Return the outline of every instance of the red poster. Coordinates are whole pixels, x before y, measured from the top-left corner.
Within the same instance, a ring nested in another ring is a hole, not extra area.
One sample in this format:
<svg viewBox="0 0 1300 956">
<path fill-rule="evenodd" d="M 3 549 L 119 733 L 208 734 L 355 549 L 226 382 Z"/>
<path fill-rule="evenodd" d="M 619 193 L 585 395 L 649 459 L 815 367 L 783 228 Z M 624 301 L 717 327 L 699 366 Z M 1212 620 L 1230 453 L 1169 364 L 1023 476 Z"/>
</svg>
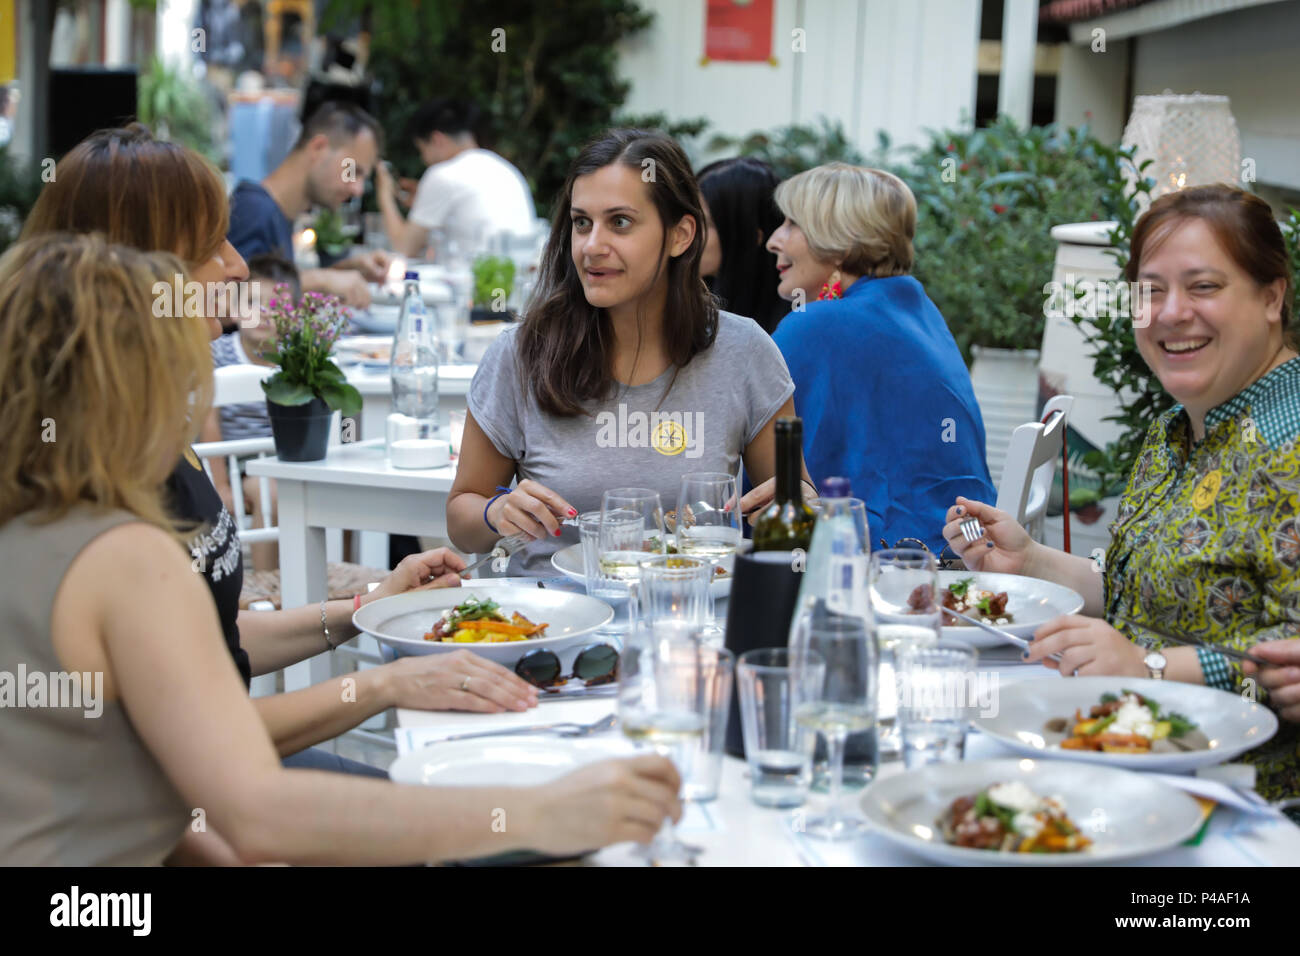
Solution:
<svg viewBox="0 0 1300 956">
<path fill-rule="evenodd" d="M 705 39 L 705 60 L 753 62 L 766 62 L 772 59 L 773 0 L 707 0 Z"/>
</svg>

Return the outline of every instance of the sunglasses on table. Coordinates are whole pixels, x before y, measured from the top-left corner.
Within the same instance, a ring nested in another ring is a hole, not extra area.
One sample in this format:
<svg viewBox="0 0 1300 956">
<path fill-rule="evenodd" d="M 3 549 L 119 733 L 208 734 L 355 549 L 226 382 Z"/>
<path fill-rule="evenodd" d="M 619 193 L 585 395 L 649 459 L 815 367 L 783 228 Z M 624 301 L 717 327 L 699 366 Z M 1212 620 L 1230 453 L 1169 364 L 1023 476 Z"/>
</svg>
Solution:
<svg viewBox="0 0 1300 956">
<path fill-rule="evenodd" d="M 936 562 L 939 570 L 965 570 L 965 565 L 961 558 L 949 547 L 945 546 L 942 552 L 936 556 Z M 893 549 L 911 549 L 932 552 L 925 542 L 916 537 L 905 537 L 900 539 L 893 545 Z M 883 538 L 879 538 L 881 548 L 887 549 L 890 547 Z"/>
<path fill-rule="evenodd" d="M 525 681 L 541 689 L 556 688 L 575 678 L 583 681 L 584 686 L 590 687 L 614 682 L 618 677 L 619 652 L 611 645 L 597 643 L 584 648 L 574 659 L 573 672 L 567 676 L 563 675 L 563 670 L 559 656 L 550 649 L 535 649 L 523 655 L 515 665 L 515 673 Z"/>
</svg>

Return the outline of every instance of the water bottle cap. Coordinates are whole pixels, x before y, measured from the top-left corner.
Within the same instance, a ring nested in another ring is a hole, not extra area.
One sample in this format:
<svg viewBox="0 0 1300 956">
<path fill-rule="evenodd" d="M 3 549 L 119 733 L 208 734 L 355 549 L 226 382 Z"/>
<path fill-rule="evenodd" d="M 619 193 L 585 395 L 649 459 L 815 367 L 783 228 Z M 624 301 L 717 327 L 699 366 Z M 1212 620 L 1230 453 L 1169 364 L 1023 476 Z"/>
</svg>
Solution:
<svg viewBox="0 0 1300 956">
<path fill-rule="evenodd" d="M 849 479 L 842 477 L 829 477 L 822 480 L 819 490 L 821 498 L 844 498 L 851 497 L 851 485 Z"/>
<path fill-rule="evenodd" d="M 417 272 L 413 270 L 406 270 L 404 277 L 404 281 L 411 280 L 418 281 L 419 277 Z"/>
</svg>

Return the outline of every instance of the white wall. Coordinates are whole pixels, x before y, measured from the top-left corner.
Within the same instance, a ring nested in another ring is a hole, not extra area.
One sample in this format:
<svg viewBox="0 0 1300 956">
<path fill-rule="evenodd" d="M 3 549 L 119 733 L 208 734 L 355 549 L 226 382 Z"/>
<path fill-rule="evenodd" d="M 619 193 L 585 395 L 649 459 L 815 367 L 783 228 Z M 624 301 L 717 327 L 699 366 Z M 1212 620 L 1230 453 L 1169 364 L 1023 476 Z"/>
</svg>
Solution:
<svg viewBox="0 0 1300 956">
<path fill-rule="evenodd" d="M 1199 92 L 1228 95 L 1241 137 L 1243 157 L 1256 160 L 1258 181 L 1300 189 L 1300 1 L 1287 0 L 1209 18 L 1138 37 L 1135 61 L 1134 94 L 1156 94 L 1168 88 L 1177 93 Z"/>
<path fill-rule="evenodd" d="M 775 0 L 773 53 L 778 64 L 715 62 L 700 66 L 704 50 L 705 0 L 639 0 L 643 8 L 655 14 L 653 26 L 621 48 L 620 74 L 633 85 L 624 108 L 633 113 L 663 112 L 673 119 L 703 116 L 711 122 L 705 138 L 717 132 L 734 136 L 794 123 L 811 123 L 819 114 L 837 120 L 865 153 L 876 147 L 876 129 L 886 129 L 896 144 L 921 142 L 926 128 L 954 125 L 973 114 L 980 0 Z M 799 26 L 805 31 L 806 53 L 792 52 L 792 31 Z"/>
</svg>

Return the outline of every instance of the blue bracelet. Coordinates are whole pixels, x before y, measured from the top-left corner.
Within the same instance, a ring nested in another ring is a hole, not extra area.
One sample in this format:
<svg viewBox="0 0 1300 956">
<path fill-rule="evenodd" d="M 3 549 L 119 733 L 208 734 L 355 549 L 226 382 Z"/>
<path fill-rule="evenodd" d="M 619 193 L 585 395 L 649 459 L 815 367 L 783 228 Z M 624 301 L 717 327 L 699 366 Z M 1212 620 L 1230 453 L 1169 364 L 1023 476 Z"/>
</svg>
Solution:
<svg viewBox="0 0 1300 956">
<path fill-rule="evenodd" d="M 499 530 L 492 524 L 488 518 L 488 510 L 493 503 L 504 494 L 509 494 L 512 489 L 500 486 L 496 486 L 498 494 L 489 499 L 484 509 L 483 516 L 483 520 L 486 526 L 495 534 L 500 534 Z"/>
<path fill-rule="evenodd" d="M 1206 685 L 1210 687 L 1225 690 L 1232 690 L 1234 683 L 1234 675 L 1226 657 L 1199 646 L 1197 652 L 1198 662 L 1201 668 Z"/>
</svg>

